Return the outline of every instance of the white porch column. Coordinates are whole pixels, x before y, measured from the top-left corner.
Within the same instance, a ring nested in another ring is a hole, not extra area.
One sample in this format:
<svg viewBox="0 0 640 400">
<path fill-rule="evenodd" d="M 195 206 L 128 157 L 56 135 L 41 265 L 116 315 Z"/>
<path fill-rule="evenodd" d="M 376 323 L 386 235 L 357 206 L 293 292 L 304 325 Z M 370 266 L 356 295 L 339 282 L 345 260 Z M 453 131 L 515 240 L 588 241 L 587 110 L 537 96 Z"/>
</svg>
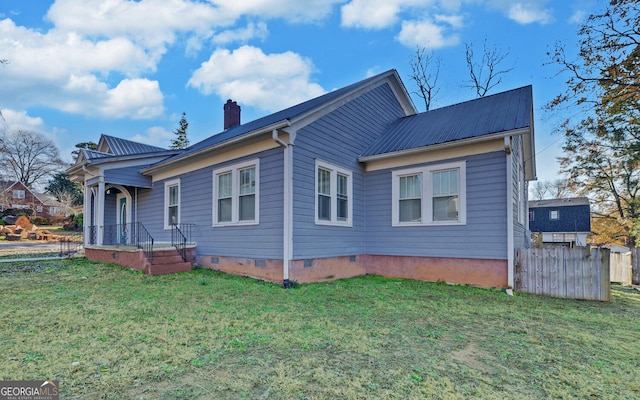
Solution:
<svg viewBox="0 0 640 400">
<path fill-rule="evenodd" d="M 83 218 L 84 245 L 90 244 L 90 240 L 91 232 L 90 228 L 91 224 L 91 190 L 89 186 L 85 181 L 83 186 L 84 186 L 83 216 Z"/>
<path fill-rule="evenodd" d="M 96 244 L 103 245 L 104 223 L 104 215 L 105 193 L 105 186 L 104 177 L 100 175 L 99 179 L 98 188 L 97 201 L 94 206 L 95 207 L 96 219 L 97 239 Z"/>
</svg>

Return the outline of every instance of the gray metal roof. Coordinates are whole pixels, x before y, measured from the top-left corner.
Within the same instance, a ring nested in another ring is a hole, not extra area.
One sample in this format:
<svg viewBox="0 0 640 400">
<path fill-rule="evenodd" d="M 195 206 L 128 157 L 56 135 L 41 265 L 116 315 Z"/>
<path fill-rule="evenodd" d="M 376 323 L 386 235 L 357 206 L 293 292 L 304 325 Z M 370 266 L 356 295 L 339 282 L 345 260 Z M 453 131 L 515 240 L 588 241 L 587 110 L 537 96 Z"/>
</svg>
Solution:
<svg viewBox="0 0 640 400">
<path fill-rule="evenodd" d="M 80 150 L 83 155 L 84 159 L 88 160 L 92 160 L 101 158 L 110 157 L 112 156 L 112 154 L 100 152 L 94 150 L 86 149 L 82 149 Z"/>
<path fill-rule="evenodd" d="M 290 121 L 298 117 L 303 116 L 346 95 L 355 90 L 365 87 L 375 81 L 380 80 L 398 73 L 393 69 L 387 71 L 325 94 L 283 110 L 249 122 L 245 124 L 238 125 L 216 134 L 189 147 L 181 153 L 175 156 L 162 161 L 155 165 L 160 165 L 187 157 L 202 150 L 215 146 L 227 141 L 241 137 L 250 133 L 255 132 L 283 121 Z"/>
<path fill-rule="evenodd" d="M 546 207 L 560 207 L 565 206 L 584 205 L 588 205 L 591 203 L 587 197 L 576 197 L 574 198 L 546 199 L 534 201 L 529 201 L 529 208 Z"/>
<path fill-rule="evenodd" d="M 402 118 L 360 155 L 366 157 L 397 152 L 466 139 L 474 138 L 497 133 L 510 131 L 531 126 L 532 104 L 532 86 L 527 86 L 520 88 L 453 105 Z"/>
<path fill-rule="evenodd" d="M 115 156 L 159 152 L 166 151 L 167 149 L 140 143 L 103 134 L 100 139 L 99 148 L 101 150 L 103 142 L 108 148 L 108 153 Z"/>
</svg>

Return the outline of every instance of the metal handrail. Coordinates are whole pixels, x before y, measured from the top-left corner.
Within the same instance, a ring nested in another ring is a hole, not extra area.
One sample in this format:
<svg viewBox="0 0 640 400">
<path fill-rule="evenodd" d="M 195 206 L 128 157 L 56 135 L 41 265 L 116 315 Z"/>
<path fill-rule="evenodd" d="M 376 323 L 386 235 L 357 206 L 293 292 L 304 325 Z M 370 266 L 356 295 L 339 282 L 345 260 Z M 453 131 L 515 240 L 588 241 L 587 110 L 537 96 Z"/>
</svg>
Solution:
<svg viewBox="0 0 640 400">
<path fill-rule="evenodd" d="M 153 261 L 153 251 L 154 239 L 149 233 L 145 226 L 141 222 L 137 222 L 138 233 L 137 237 L 136 246 L 141 249 L 151 264 Z"/>
<path fill-rule="evenodd" d="M 78 253 L 79 249 L 83 246 L 83 232 L 80 232 L 69 235 L 66 235 L 59 239 L 60 247 L 59 257 L 65 256 L 70 258 L 74 254 Z"/>
<path fill-rule="evenodd" d="M 141 249 L 151 263 L 153 259 L 153 253 L 154 239 L 150 234 L 144 225 L 140 222 L 133 222 L 135 223 L 102 225 L 102 227 L 98 226 L 92 226 L 88 227 L 89 231 L 89 237 L 88 244 L 97 244 L 97 233 L 100 228 L 103 234 L 101 245 L 130 246 L 134 245 L 138 248 Z"/>
<path fill-rule="evenodd" d="M 191 232 L 194 224 L 173 224 L 172 226 L 171 245 L 176 248 L 178 252 L 182 257 L 183 261 L 187 262 L 187 244 L 190 243 L 191 236 Z"/>
</svg>

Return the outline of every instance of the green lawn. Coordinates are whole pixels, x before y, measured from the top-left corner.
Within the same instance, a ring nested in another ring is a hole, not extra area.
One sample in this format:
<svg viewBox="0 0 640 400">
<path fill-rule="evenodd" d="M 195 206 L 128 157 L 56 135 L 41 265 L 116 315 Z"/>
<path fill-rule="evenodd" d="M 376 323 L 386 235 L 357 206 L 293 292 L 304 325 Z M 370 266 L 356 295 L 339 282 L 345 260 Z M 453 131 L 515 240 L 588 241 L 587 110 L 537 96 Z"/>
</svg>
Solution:
<svg viewBox="0 0 640 400">
<path fill-rule="evenodd" d="M 77 261 L 31 262 L 23 273 L 16 265 L 0 264 L 0 314 L 0 380 L 58 379 L 62 399 L 379 399 L 467 398 L 524 399 L 555 398 L 640 399 L 640 292 L 614 286 L 611 303 L 564 300 L 517 293 L 513 298 L 503 292 L 371 276 L 284 289 L 273 284 L 205 270 L 159 277 L 150 276 L 111 265 Z"/>
</svg>

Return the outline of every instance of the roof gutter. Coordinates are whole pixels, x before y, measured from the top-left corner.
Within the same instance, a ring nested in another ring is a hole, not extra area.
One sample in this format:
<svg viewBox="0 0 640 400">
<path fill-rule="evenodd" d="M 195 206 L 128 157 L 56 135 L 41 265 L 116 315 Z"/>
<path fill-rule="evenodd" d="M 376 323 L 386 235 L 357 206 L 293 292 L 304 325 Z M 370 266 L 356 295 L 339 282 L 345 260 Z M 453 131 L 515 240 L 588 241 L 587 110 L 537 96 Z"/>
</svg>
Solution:
<svg viewBox="0 0 640 400">
<path fill-rule="evenodd" d="M 358 161 L 363 163 L 410 155 L 419 153 L 443 150 L 463 145 L 479 143 L 500 138 L 522 135 L 530 132 L 529 126 L 527 127 L 483 136 L 437 144 L 424 146 L 417 148 L 368 156 L 359 157 Z"/>
<path fill-rule="evenodd" d="M 290 126 L 290 122 L 287 118 L 283 120 L 250 132 L 234 137 L 222 142 L 204 148 L 194 152 L 184 157 L 178 158 L 174 160 L 166 162 L 162 162 L 158 165 L 149 167 L 140 171 L 143 175 L 152 174 L 189 159 L 216 149 L 226 147 L 259 135 Z"/>
</svg>

